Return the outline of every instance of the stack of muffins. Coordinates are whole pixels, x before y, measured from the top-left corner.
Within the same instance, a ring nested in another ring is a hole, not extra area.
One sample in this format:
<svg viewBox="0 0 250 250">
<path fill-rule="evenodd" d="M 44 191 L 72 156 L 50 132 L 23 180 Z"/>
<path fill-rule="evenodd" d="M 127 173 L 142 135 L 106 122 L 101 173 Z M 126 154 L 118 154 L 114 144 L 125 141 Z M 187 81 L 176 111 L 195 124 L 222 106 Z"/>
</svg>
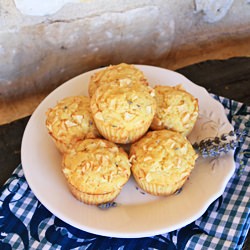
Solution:
<svg viewBox="0 0 250 250">
<path fill-rule="evenodd" d="M 152 195 L 169 195 L 174 193 L 183 186 L 194 166 L 197 155 L 186 137 L 191 131 L 198 117 L 198 100 L 179 86 L 174 87 L 162 86 L 150 87 L 147 80 L 142 71 L 132 65 L 123 63 L 105 68 L 92 75 L 89 84 L 89 97 L 83 96 L 68 97 L 58 102 L 56 106 L 48 110 L 46 124 L 48 131 L 62 155 L 62 170 L 72 194 L 79 200 L 87 204 L 101 204 L 109 202 L 115 199 L 132 174 L 139 187 Z M 130 152 L 126 153 L 121 145 L 131 145 Z"/>
</svg>

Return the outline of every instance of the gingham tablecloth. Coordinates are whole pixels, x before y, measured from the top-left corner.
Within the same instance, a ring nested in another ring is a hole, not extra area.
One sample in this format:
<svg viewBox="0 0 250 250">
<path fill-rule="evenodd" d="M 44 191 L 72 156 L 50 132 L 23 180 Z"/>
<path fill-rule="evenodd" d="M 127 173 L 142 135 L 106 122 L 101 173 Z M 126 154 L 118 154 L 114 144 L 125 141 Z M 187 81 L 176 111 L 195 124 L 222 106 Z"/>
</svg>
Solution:
<svg viewBox="0 0 250 250">
<path fill-rule="evenodd" d="M 241 132 L 245 131 L 247 132 L 241 145 L 235 149 L 235 154 L 236 170 L 233 176 L 230 180 L 222 196 L 212 203 L 204 214 L 198 219 L 192 223 L 178 230 L 166 234 L 143 238 L 135 239 L 126 239 L 105 237 L 96 235 L 79 230 L 67 224 L 56 217 L 51 213 L 39 202 L 30 189 L 25 179 L 21 164 L 16 168 L 11 177 L 0 190 L 0 249 L 76 249 L 87 250 L 110 249 L 114 250 L 137 249 L 193 249 L 241 249 L 250 226 L 249 214 L 250 204 L 249 200 L 250 194 L 250 166 L 249 162 L 250 152 L 249 142 L 250 122 L 250 108 L 243 104 L 222 97 L 212 96 L 222 103 L 224 107 L 229 120 L 235 128 Z"/>
</svg>

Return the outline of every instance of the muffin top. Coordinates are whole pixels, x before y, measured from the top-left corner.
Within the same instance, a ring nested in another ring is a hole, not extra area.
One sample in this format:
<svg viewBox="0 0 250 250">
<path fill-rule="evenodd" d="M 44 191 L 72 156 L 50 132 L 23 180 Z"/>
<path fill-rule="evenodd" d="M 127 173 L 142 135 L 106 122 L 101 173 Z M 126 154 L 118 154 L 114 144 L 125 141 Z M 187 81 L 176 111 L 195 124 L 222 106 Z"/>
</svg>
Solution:
<svg viewBox="0 0 250 250">
<path fill-rule="evenodd" d="M 113 143 L 102 139 L 85 139 L 87 140 L 80 141 L 75 144 L 72 150 L 63 155 L 62 168 L 67 181 L 79 191 L 90 194 L 106 194 L 122 188 L 123 185 L 128 181 L 130 174 L 130 164 L 127 155 L 124 150 Z"/>
<path fill-rule="evenodd" d="M 106 125 L 110 125 L 113 127 L 121 128 L 129 131 L 134 129 L 136 127 L 141 127 L 147 120 L 152 120 L 155 113 L 156 108 L 156 104 L 154 96 L 154 91 L 151 87 L 138 84 L 127 83 L 123 82 L 113 82 L 108 84 L 102 84 L 96 91 L 94 95 L 91 99 L 91 109 L 95 120 L 103 121 Z"/>
<path fill-rule="evenodd" d="M 115 65 L 111 65 L 108 67 L 97 72 L 93 75 L 91 77 L 89 84 L 89 96 L 92 97 L 97 88 L 103 83 L 108 83 L 116 81 L 128 83 L 137 83 L 148 86 L 148 83 L 142 71 L 141 71 L 133 65 L 124 63 L 120 63 L 122 64 Z"/>
<path fill-rule="evenodd" d="M 190 173 L 194 166 L 197 156 L 191 144 L 186 138 L 177 132 L 165 130 L 148 132 L 145 136 L 131 146 L 130 155 L 130 159 L 132 166 L 132 171 L 138 179 L 143 179 L 152 184 L 163 185 L 171 185 L 171 183 L 175 183 L 187 177 Z"/>
<path fill-rule="evenodd" d="M 57 141 L 62 142 L 70 148 L 77 140 L 87 138 L 95 138 L 100 136 L 98 131 L 94 123 L 92 115 L 90 109 L 90 98 L 83 96 L 70 96 L 72 97 L 67 97 L 58 102 L 54 108 L 50 108 L 46 113 L 47 117 L 46 121 L 46 125 L 50 135 Z"/>
<path fill-rule="evenodd" d="M 191 131 L 197 119 L 198 115 L 198 100 L 189 93 L 184 90 L 180 85 L 174 87 L 166 86 L 155 86 L 155 96 L 157 104 L 156 114 L 151 125 L 152 130 L 156 130 L 167 129 L 179 132 L 186 135 Z"/>
</svg>

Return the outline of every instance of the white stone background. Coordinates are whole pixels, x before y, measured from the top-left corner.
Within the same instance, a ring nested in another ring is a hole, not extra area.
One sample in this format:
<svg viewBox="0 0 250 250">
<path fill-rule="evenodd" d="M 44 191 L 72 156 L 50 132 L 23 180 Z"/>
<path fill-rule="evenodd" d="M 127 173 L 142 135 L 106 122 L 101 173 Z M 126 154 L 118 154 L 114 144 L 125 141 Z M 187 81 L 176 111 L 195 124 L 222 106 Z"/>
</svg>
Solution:
<svg viewBox="0 0 250 250">
<path fill-rule="evenodd" d="M 187 0 L 183 1 L 149 0 L 136 1 L 132 0 L 52 0 L 0 0 L 0 124 L 30 114 L 48 93 L 67 80 L 79 74 L 98 67 L 122 62 L 154 65 L 172 69 L 176 69 L 202 60 L 226 58 L 242 55 L 250 56 L 250 5 L 248 0 Z"/>
</svg>

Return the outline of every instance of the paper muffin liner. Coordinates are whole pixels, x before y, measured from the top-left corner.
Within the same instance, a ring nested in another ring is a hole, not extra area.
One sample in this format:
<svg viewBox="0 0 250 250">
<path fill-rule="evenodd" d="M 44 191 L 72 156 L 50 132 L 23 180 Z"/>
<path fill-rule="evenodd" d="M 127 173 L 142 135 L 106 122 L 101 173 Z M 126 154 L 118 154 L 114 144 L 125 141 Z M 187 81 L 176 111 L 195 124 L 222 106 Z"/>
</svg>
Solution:
<svg viewBox="0 0 250 250">
<path fill-rule="evenodd" d="M 105 194 L 90 194 L 82 192 L 77 189 L 72 185 L 69 182 L 68 185 L 70 191 L 76 199 L 86 204 L 91 205 L 97 205 L 113 201 L 119 194 L 121 190 L 119 189 L 116 190 L 112 192 Z"/>
<path fill-rule="evenodd" d="M 154 118 L 150 126 L 151 129 L 154 130 L 161 130 L 165 129 L 170 130 L 176 132 L 178 132 L 184 136 L 188 136 L 192 131 L 194 127 L 197 120 L 198 119 L 191 121 L 190 119 L 190 123 L 185 127 L 186 128 L 182 131 L 175 128 L 169 128 L 163 125 L 157 125 L 159 124 L 159 120 L 158 122 L 157 118 Z"/>
<path fill-rule="evenodd" d="M 101 137 L 102 136 L 96 136 L 92 134 L 90 135 L 92 136 L 86 136 L 82 138 L 83 137 L 75 138 L 74 142 L 68 143 L 66 143 L 53 137 L 54 136 L 51 136 L 54 143 L 56 147 L 60 152 L 62 154 L 64 154 L 70 151 L 74 148 L 74 144 L 78 142 L 79 141 L 81 141 L 87 139 L 97 139 Z"/>
<path fill-rule="evenodd" d="M 158 196 L 167 196 L 173 194 L 183 186 L 186 181 L 188 177 L 188 176 L 184 178 L 180 181 L 171 185 L 164 185 L 166 186 L 161 185 L 153 184 L 146 181 L 147 180 L 137 178 L 137 176 L 133 173 L 134 178 L 139 187 L 146 192 L 153 195 Z"/>
<path fill-rule="evenodd" d="M 124 129 L 118 128 L 108 124 L 103 123 L 102 121 L 96 120 L 95 122 L 98 129 L 100 133 L 101 134 L 108 140 L 115 143 L 125 144 L 134 142 L 143 136 L 147 131 L 151 123 L 152 119 L 151 120 L 145 121 L 144 122 L 139 128 L 135 126 L 133 130 L 128 131 Z"/>
</svg>

